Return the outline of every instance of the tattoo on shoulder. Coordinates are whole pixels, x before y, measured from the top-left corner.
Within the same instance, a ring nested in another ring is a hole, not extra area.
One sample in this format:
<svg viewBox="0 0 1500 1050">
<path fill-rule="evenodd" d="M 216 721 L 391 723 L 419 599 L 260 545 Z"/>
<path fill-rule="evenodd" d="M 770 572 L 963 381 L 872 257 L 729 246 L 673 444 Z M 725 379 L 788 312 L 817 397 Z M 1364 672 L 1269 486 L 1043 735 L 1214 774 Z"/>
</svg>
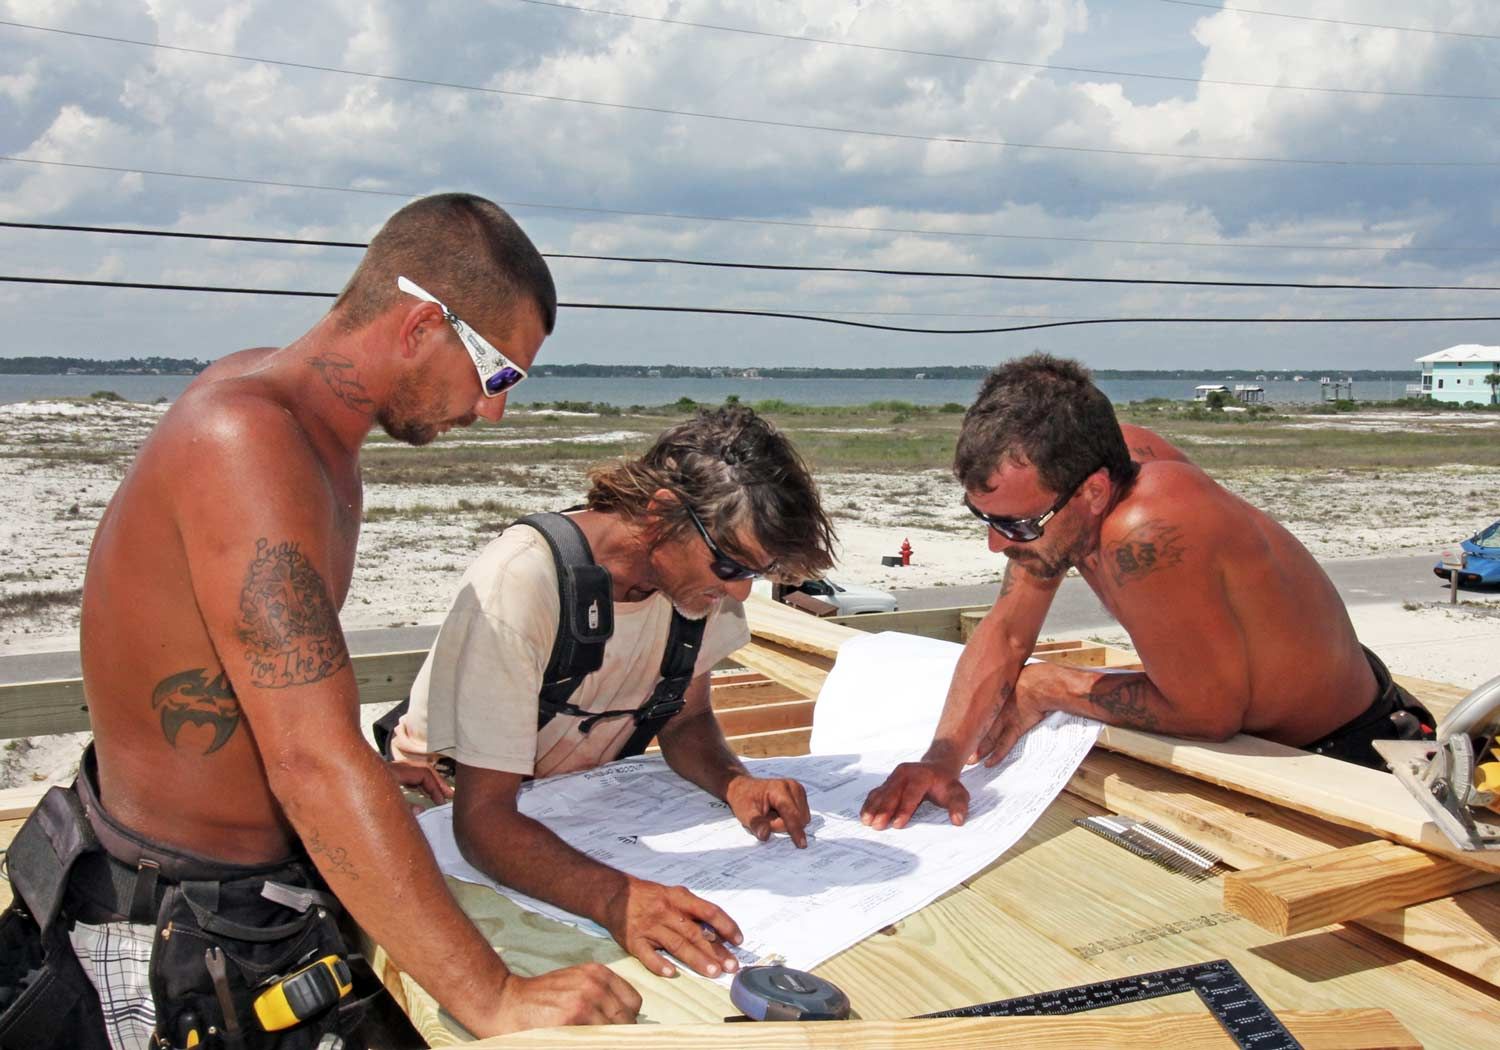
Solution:
<svg viewBox="0 0 1500 1050">
<path fill-rule="evenodd" d="M 1153 447 L 1149 445 L 1138 445 L 1134 446 L 1130 446 L 1130 451 L 1138 461 L 1157 458 L 1157 454 Z"/>
<path fill-rule="evenodd" d="M 317 370 L 335 395 L 346 407 L 364 414 L 373 413 L 374 405 L 357 374 L 354 361 L 346 356 L 335 352 L 327 352 L 308 358 L 309 364 Z"/>
<path fill-rule="evenodd" d="M 285 541 L 273 545 L 263 537 L 257 540 L 256 555 L 249 567 L 240 599 L 241 622 L 238 633 L 254 684 L 263 688 L 278 688 L 315 683 L 334 674 L 349 661 L 338 617 L 323 579 L 295 542 Z"/>
<path fill-rule="evenodd" d="M 319 831 L 314 828 L 304 843 L 311 856 L 322 856 L 331 871 L 357 881 L 359 875 L 354 865 L 348 858 L 345 848 L 324 842 Z"/>
<path fill-rule="evenodd" d="M 1140 579 L 1158 570 L 1172 567 L 1180 563 L 1186 550 L 1180 527 L 1159 522 L 1149 522 L 1131 531 L 1122 541 L 1111 546 L 1108 553 L 1108 560 L 1115 583 L 1121 585 Z"/>
<path fill-rule="evenodd" d="M 210 680 L 206 668 L 195 668 L 167 676 L 156 685 L 151 698 L 152 709 L 159 712 L 160 724 L 166 740 L 175 750 L 179 734 L 184 725 L 213 728 L 213 737 L 204 754 L 213 754 L 231 739 L 240 721 L 242 711 L 231 686 L 222 670 Z"/>
<path fill-rule="evenodd" d="M 1147 705 L 1147 691 L 1150 683 L 1144 678 L 1127 678 L 1119 683 L 1089 694 L 1093 705 L 1106 715 L 1106 720 L 1115 725 L 1152 731 L 1158 729 L 1157 718 Z M 1102 684 L 1108 684 L 1109 676 L 1102 680 Z"/>
</svg>

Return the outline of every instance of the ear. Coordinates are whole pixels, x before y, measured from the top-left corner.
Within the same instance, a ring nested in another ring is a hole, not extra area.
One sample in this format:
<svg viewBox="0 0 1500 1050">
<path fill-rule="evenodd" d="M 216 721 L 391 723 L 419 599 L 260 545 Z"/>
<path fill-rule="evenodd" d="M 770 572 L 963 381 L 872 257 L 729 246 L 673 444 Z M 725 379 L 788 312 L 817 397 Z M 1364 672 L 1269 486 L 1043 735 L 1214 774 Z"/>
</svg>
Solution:
<svg viewBox="0 0 1500 1050">
<path fill-rule="evenodd" d="M 419 301 L 402 316 L 398 333 L 402 358 L 414 359 L 424 350 L 435 346 L 433 339 L 441 334 L 441 326 L 446 324 L 441 310 L 434 304 Z"/>
<path fill-rule="evenodd" d="M 1096 514 L 1103 514 L 1108 508 L 1113 493 L 1113 482 L 1106 467 L 1101 466 L 1085 480 L 1083 490 L 1090 512 Z"/>
</svg>

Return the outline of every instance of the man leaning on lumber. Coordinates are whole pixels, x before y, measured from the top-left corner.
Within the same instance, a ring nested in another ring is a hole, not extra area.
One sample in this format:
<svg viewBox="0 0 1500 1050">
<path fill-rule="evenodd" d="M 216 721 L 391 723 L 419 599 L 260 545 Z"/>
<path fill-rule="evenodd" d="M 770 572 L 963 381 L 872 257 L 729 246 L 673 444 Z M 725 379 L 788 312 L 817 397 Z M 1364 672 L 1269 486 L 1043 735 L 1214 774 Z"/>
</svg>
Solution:
<svg viewBox="0 0 1500 1050">
<path fill-rule="evenodd" d="M 957 776 L 967 762 L 997 763 L 1048 711 L 1065 711 L 1134 729 L 1216 741 L 1243 732 L 1384 770 L 1369 741 L 1430 735 L 1433 717 L 1392 679 L 1378 656 L 1361 646 L 1337 590 L 1307 550 L 1280 524 L 1222 487 L 1179 454 L 1132 457 L 1108 399 L 1078 363 L 1035 353 L 993 370 L 963 421 L 954 465 L 970 511 L 986 523 L 990 549 L 1009 560 L 996 602 L 969 640 L 958 662 L 933 741 L 921 761 L 902 764 L 867 797 L 861 818 L 874 828 L 903 827 L 925 799 L 947 809 L 953 823 L 963 822 L 969 799 Z M 1144 670 L 1120 673 L 1027 662 L 1058 586 L 1073 567 L 1130 636 Z"/>
<path fill-rule="evenodd" d="M 30 974 L 0 1019 L 0 1047 L 48 1048 L 228 1046 L 234 1050 L 309 1050 L 334 1032 L 353 1050 L 363 985 L 346 994 L 350 950 L 336 924 L 342 907 L 470 1031 L 497 1034 L 528 1027 L 633 1020 L 641 1000 L 625 981 L 598 964 L 527 978 L 512 974 L 452 899 L 396 782 L 439 786 L 426 768 L 405 777 L 380 759 L 360 733 L 358 688 L 337 615 L 351 584 L 361 517 L 360 447 L 375 424 L 400 441 L 421 446 L 453 426 L 502 417 L 506 391 L 524 376 L 556 319 L 556 291 L 542 256 L 507 213 L 482 197 L 446 193 L 411 203 L 386 221 L 329 313 L 288 346 L 240 351 L 219 360 L 191 384 L 150 434 L 99 522 L 81 601 L 81 667 L 94 737 L 74 788 L 49 791 L 8 852 L 9 874 L 26 911 L 6 913 L 0 979 L 46 960 L 44 975 Z M 30 922 L 30 948 L 10 937 Z M 312 965 L 296 985 L 277 983 Z"/>
<path fill-rule="evenodd" d="M 742 603 L 757 576 L 813 577 L 830 566 L 833 532 L 809 472 L 786 438 L 746 407 L 706 410 L 661 434 L 642 457 L 593 469 L 584 508 L 548 519 L 557 541 L 527 523 L 511 525 L 470 566 L 393 735 L 393 753 L 411 760 L 444 754 L 456 760 L 454 833 L 466 860 L 506 885 L 594 920 L 653 973 L 675 975 L 662 950 L 709 977 L 737 968 L 726 943 L 742 940 L 733 918 L 685 889 L 637 879 L 582 854 L 518 808 L 518 792 L 525 780 L 584 770 L 642 750 L 654 734 L 671 769 L 722 801 L 757 839 L 783 832 L 803 848 L 809 813 L 804 789 L 794 780 L 753 778 L 728 747 L 710 704 L 709 671 L 750 639 Z M 613 631 L 603 646 L 602 661 L 562 699 L 555 690 L 574 681 L 548 672 L 555 646 L 573 640 L 574 629 L 560 630 L 559 560 L 549 546 L 582 538 L 586 554 L 608 573 L 598 604 L 612 608 Z"/>
</svg>

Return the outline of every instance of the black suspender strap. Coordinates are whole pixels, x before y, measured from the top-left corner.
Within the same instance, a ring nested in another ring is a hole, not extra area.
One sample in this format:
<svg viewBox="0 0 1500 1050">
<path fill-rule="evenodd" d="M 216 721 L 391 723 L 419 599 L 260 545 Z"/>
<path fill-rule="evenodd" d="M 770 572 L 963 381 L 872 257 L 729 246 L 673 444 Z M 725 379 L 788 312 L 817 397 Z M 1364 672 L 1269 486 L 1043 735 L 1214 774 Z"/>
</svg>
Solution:
<svg viewBox="0 0 1500 1050">
<path fill-rule="evenodd" d="M 661 666 L 662 677 L 645 705 L 633 712 L 636 729 L 616 758 L 626 758 L 641 754 L 664 725 L 685 706 L 685 693 L 693 679 L 706 619 L 689 620 L 674 608 L 667 642 Z"/>
<path fill-rule="evenodd" d="M 602 666 L 605 646 L 613 631 L 612 581 L 608 570 L 595 563 L 587 539 L 577 525 L 564 514 L 550 512 L 529 515 L 516 521 L 538 530 L 549 544 L 557 571 L 560 608 L 558 627 L 540 691 L 538 727 L 542 727 L 557 714 L 587 715 L 568 701 L 586 676 Z"/>
</svg>

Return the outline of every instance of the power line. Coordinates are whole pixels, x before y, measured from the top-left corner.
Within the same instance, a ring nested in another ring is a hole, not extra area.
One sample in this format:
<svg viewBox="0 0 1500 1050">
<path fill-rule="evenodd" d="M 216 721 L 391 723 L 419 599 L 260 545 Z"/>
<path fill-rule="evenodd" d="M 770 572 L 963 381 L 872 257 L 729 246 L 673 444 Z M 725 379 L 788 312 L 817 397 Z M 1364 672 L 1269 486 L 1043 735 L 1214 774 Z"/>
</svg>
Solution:
<svg viewBox="0 0 1500 1050">
<path fill-rule="evenodd" d="M 1338 158 L 1299 158 L 1220 154 L 1197 154 L 1139 150 L 1108 147 L 1036 143 L 953 135 L 931 135 L 749 117 L 664 107 L 632 104 L 353 70 L 326 65 L 260 57 L 0 20 L 0 25 L 175 52 L 392 82 L 624 111 L 754 126 L 904 141 L 1085 154 L 1222 163 L 1252 163 L 1296 166 L 1402 168 L 1500 168 L 1500 161 L 1466 160 L 1369 160 Z"/>
<path fill-rule="evenodd" d="M 1431 28 L 1370 23 L 1235 7 L 1234 8 L 1191 0 L 1160 0 L 1165 3 L 1209 9 L 1214 11 L 1245 15 L 1252 15 L 1357 27 L 1485 40 L 1500 40 L 1500 35 L 1436 29 Z"/>
<path fill-rule="evenodd" d="M 525 201 L 497 200 L 497 204 L 507 208 L 547 210 L 696 222 L 709 222 L 865 233 L 886 233 L 941 238 L 988 239 L 1144 246 L 1343 252 L 1387 252 L 1398 250 L 1422 254 L 1449 252 L 1458 248 L 1356 245 L 1339 245 L 1250 242 L 1219 242 L 1075 237 L 1051 235 L 1009 234 L 984 231 L 951 231 L 917 228 L 807 222 L 687 213 L 640 211 Z M 424 192 L 384 190 L 181 172 L 153 169 L 40 159 L 0 154 L 0 161 L 22 164 L 263 186 L 379 196 L 409 200 L 424 196 Z"/>
<path fill-rule="evenodd" d="M 844 273 L 899 277 L 952 278 L 1006 281 L 1124 285 L 1321 290 L 1444 291 L 1500 291 L 1500 286 L 1480 285 L 1443 285 L 1310 282 L 1097 277 L 958 271 L 939 271 L 847 266 L 757 263 L 665 257 L 542 252 L 546 258 L 558 259 L 779 272 Z M 154 229 L 109 227 L 48 223 L 35 223 L 0 220 L 0 228 L 14 228 L 56 232 L 81 232 L 107 234 L 361 249 L 369 247 L 366 243 L 282 237 L 198 233 Z"/>
<path fill-rule="evenodd" d="M 1338 317 L 1326 318 L 1250 317 L 1162 317 L 1154 316 L 1099 318 L 1068 320 L 1004 327 L 956 329 L 940 329 L 876 324 L 814 314 L 718 307 L 574 302 L 558 302 L 559 308 L 575 309 L 755 317 L 797 320 L 874 330 L 922 334 L 953 335 L 998 334 L 1075 326 L 1137 323 L 1148 324 L 1384 324 L 1490 322 L 1500 321 L 1500 316 L 1418 317 Z M 256 288 L 15 276 L 0 274 L 0 282 L 27 284 L 233 294 L 336 298 L 338 293 Z"/>
<path fill-rule="evenodd" d="M 1210 79 L 1176 75 L 1116 70 L 1002 59 L 958 53 L 915 49 L 699 22 L 561 3 L 550 0 L 515 0 L 521 3 L 579 13 L 600 15 L 749 36 L 902 55 L 1029 69 L 1218 86 L 1407 98 L 1473 101 L 1500 101 L 1500 96 L 1450 93 L 1436 93 Z"/>
</svg>

